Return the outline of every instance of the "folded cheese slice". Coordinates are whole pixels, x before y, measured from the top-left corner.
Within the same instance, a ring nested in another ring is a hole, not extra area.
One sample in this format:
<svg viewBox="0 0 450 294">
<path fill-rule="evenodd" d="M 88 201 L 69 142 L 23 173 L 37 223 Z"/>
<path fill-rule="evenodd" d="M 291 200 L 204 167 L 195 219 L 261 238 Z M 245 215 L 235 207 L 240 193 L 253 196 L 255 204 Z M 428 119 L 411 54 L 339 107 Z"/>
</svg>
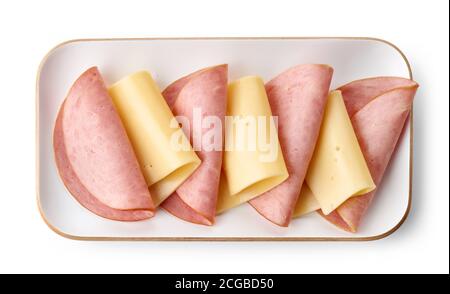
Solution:
<svg viewBox="0 0 450 294">
<path fill-rule="evenodd" d="M 379 77 L 355 81 L 340 88 L 344 96 L 344 100 L 350 116 L 358 140 L 375 184 L 379 186 L 396 146 L 411 109 L 414 96 L 418 87 L 417 83 L 408 79 L 393 77 Z M 346 201 L 334 211 L 327 215 L 322 214 L 328 221 L 345 230 L 352 232 L 356 232 L 362 219 L 370 204 L 377 190 L 357 197 L 352 197 Z"/>
<path fill-rule="evenodd" d="M 276 127 L 276 122 L 273 117 L 263 82 L 258 76 L 248 76 L 232 82 L 228 88 L 227 118 L 225 125 L 225 149 L 223 161 L 223 171 L 219 191 L 219 197 L 217 205 L 217 212 L 220 213 L 245 202 L 277 186 L 288 178 L 288 173 L 278 139 Z"/>
<path fill-rule="evenodd" d="M 99 71 L 96 67 L 92 67 L 83 73 L 76 81 L 71 88 L 59 111 L 55 124 L 53 140 L 56 164 L 60 175 L 66 187 L 79 203 L 97 215 L 113 220 L 128 221 L 135 221 L 150 218 L 154 213 L 154 205 L 130 142 L 110 97 Z"/>
<path fill-rule="evenodd" d="M 333 211 L 349 198 L 367 193 L 375 189 L 375 185 L 373 181 L 367 165 L 359 145 L 349 117 L 340 91 L 332 91 L 329 95 L 319 136 L 312 159 L 310 163 L 306 177 L 306 182 L 319 203 L 323 214 L 327 215 Z M 299 201 L 303 201 L 300 197 Z"/>
<path fill-rule="evenodd" d="M 196 169 L 200 165 L 200 161 L 173 115 L 158 87 L 148 72 L 142 71 L 128 76 L 112 85 L 109 89 L 110 94 L 121 118 L 133 146 L 153 199 L 154 203 L 158 205 L 176 190 Z"/>
</svg>

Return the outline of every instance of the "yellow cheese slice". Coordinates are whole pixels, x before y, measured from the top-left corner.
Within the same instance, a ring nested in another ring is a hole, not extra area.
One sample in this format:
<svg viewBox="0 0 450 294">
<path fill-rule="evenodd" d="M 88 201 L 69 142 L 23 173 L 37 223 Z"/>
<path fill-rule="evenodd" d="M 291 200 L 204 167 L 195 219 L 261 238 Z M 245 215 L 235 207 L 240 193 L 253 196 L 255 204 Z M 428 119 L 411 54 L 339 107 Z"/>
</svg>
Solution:
<svg viewBox="0 0 450 294">
<path fill-rule="evenodd" d="M 228 88 L 227 115 L 225 129 L 225 149 L 223 163 L 223 171 L 219 188 L 217 211 L 219 213 L 246 202 L 278 185 L 288 178 L 288 173 L 278 139 L 275 120 L 272 115 L 263 81 L 259 77 L 251 76 L 239 79 L 230 84 Z"/>
<path fill-rule="evenodd" d="M 109 88 L 109 92 L 121 118 L 134 149 L 155 204 L 158 205 L 175 191 L 195 170 L 199 166 L 201 161 L 193 150 L 188 140 L 179 126 L 158 87 L 148 72 L 142 71 L 126 77 L 116 83 Z M 179 145 L 174 144 L 174 138 L 179 138 Z"/>
<path fill-rule="evenodd" d="M 314 195 L 306 183 L 304 183 L 301 190 L 298 201 L 297 201 L 293 214 L 293 218 L 299 217 L 317 210 L 321 208 L 319 204 Z"/>
<path fill-rule="evenodd" d="M 333 91 L 329 95 L 320 132 L 319 138 L 306 176 L 306 182 L 320 205 L 322 212 L 326 215 L 330 213 L 338 207 L 349 198 L 367 193 L 376 188 L 359 145 L 349 117 L 340 91 Z"/>
</svg>

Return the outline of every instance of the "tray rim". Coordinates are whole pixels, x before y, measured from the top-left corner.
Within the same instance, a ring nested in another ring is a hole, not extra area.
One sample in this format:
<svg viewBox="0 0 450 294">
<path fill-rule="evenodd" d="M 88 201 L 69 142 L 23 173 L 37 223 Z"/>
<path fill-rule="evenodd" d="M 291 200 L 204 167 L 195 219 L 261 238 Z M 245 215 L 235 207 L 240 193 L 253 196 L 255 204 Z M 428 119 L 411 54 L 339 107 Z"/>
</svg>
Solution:
<svg viewBox="0 0 450 294">
<path fill-rule="evenodd" d="M 35 90 L 35 145 L 36 201 L 40 216 L 44 222 L 52 231 L 61 236 L 68 239 L 80 241 L 203 241 L 234 242 L 263 241 L 331 241 L 335 242 L 340 241 L 373 241 L 382 239 L 388 237 L 399 229 L 406 220 L 411 209 L 412 195 L 413 161 L 414 126 L 413 121 L 414 112 L 412 107 L 409 117 L 410 127 L 409 170 L 408 202 L 407 207 L 403 216 L 397 224 L 385 232 L 377 235 L 362 237 L 254 237 L 125 237 L 103 236 L 82 236 L 69 234 L 64 232 L 52 224 L 47 218 L 42 208 L 40 194 L 40 161 L 39 152 L 40 148 L 39 131 L 40 128 L 39 123 L 39 84 L 42 69 L 47 60 L 56 50 L 69 44 L 81 42 L 116 41 L 141 41 L 164 40 L 185 40 L 189 41 L 196 40 L 341 40 L 345 41 L 352 40 L 361 40 L 378 42 L 383 43 L 391 47 L 400 54 L 405 63 L 409 73 L 409 78 L 413 79 L 412 69 L 409 61 L 401 49 L 394 44 L 384 39 L 373 37 L 311 36 L 267 37 L 238 37 L 229 36 L 225 37 L 153 37 L 131 38 L 87 38 L 69 39 L 58 44 L 49 50 L 42 59 L 38 67 L 37 72 Z"/>
</svg>

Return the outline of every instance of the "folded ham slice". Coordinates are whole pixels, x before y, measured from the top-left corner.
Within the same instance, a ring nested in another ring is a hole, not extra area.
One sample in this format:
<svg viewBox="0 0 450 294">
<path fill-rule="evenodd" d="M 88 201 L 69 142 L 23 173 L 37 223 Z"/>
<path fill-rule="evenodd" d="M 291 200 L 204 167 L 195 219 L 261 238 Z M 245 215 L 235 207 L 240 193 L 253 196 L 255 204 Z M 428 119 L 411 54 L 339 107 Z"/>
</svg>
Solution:
<svg viewBox="0 0 450 294">
<path fill-rule="evenodd" d="M 380 77 L 355 81 L 339 88 L 342 92 L 347 109 L 351 118 L 356 135 L 374 181 L 377 187 L 381 181 L 387 166 L 394 151 L 403 128 L 411 109 L 414 96 L 418 86 L 413 80 L 393 77 Z M 320 214 L 335 225 L 347 231 L 356 232 L 363 216 L 370 204 L 377 190 L 349 199 L 334 211 L 327 215 Z"/>
<path fill-rule="evenodd" d="M 266 84 L 266 89 L 273 115 L 278 117 L 278 134 L 286 165 L 290 176 L 286 181 L 249 202 L 259 213 L 272 222 L 280 226 L 288 226 L 304 180 L 309 163 L 311 159 L 318 136 L 333 72 L 332 68 L 326 65 L 309 64 L 296 66 L 284 72 Z"/>
<path fill-rule="evenodd" d="M 341 91 L 349 117 L 351 118 L 372 100 L 384 93 L 396 88 L 407 87 L 414 87 L 418 85 L 413 80 L 397 77 L 376 77 L 374 78 L 369 78 L 357 80 L 347 84 L 337 89 Z"/>
<path fill-rule="evenodd" d="M 200 109 L 201 121 L 207 116 L 213 116 L 219 118 L 223 127 L 226 110 L 228 65 L 220 65 L 201 70 L 180 79 L 167 87 L 162 93 L 174 115 L 188 117 L 190 124 L 190 132 L 189 137 L 192 143 L 194 137 L 200 138 L 211 129 L 209 128 L 194 128 L 193 115 L 194 108 Z M 206 150 L 201 146 L 197 153 L 202 162 L 195 172 L 167 199 L 161 205 L 165 210 L 178 217 L 189 222 L 206 225 L 214 224 L 222 160 L 222 150 Z M 223 143 L 223 129 L 221 136 Z M 193 142 L 194 148 L 198 147 Z"/>
<path fill-rule="evenodd" d="M 93 67 L 84 72 L 73 85 L 59 111 L 54 130 L 54 148 L 57 167 L 61 177 L 68 190 L 81 205 L 98 215 L 112 220 L 129 221 L 135 221 L 149 218 L 154 215 L 154 207 L 151 197 L 128 137 L 110 98 L 101 76 L 97 68 Z"/>
</svg>

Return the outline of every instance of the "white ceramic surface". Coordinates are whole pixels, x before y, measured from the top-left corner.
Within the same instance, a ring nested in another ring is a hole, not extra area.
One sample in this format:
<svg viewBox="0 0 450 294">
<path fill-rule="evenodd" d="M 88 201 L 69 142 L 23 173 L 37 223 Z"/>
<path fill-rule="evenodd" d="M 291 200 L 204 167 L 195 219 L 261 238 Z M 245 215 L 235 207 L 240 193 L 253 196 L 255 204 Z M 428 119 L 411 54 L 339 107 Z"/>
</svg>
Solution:
<svg viewBox="0 0 450 294">
<path fill-rule="evenodd" d="M 354 234 L 343 232 L 328 223 L 315 213 L 293 220 L 288 228 L 280 228 L 267 221 L 247 204 L 220 215 L 212 228 L 191 224 L 178 219 L 161 210 L 150 220 L 132 223 L 122 223 L 101 218 L 81 207 L 67 191 L 58 176 L 53 156 L 52 139 L 53 124 L 59 107 L 72 83 L 87 68 L 94 65 L 98 66 L 107 83 L 111 83 L 130 73 L 144 69 L 150 71 L 161 88 L 182 76 L 204 67 L 224 63 L 229 63 L 229 76 L 231 80 L 246 75 L 257 74 L 267 80 L 293 65 L 304 63 L 323 63 L 331 65 L 335 69 L 332 88 L 356 79 L 374 76 L 393 76 L 410 77 L 409 67 L 406 60 L 396 48 L 385 42 L 373 39 L 311 38 L 287 38 L 229 39 L 166 39 L 114 40 L 85 40 L 71 41 L 58 46 L 47 55 L 42 62 L 37 81 L 37 148 L 38 202 L 43 218 L 52 229 L 65 236 L 80 239 L 162 239 L 171 238 L 175 240 L 206 238 L 210 239 L 259 240 L 267 239 L 294 240 L 322 239 L 339 240 L 364 240 L 380 238 L 393 231 L 407 215 L 410 197 L 410 122 L 408 122 L 375 199 L 358 232 Z"/>
</svg>

